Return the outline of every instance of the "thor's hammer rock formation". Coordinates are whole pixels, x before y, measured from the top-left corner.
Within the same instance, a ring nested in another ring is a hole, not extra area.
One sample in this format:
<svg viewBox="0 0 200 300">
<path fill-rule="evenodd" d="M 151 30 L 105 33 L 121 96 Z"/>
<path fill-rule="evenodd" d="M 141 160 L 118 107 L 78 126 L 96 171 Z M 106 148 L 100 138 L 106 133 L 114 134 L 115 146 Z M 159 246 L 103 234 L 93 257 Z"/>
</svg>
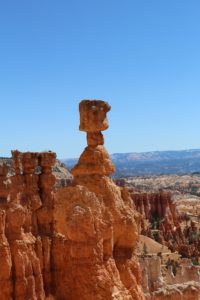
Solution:
<svg viewBox="0 0 200 300">
<path fill-rule="evenodd" d="M 111 161 L 107 152 L 103 145 L 104 145 L 104 139 L 101 131 L 108 129 L 108 121 L 106 115 L 106 113 L 110 110 L 110 106 L 105 102 L 100 100 L 96 100 L 91 101 L 87 100 L 83 100 L 79 105 L 80 117 L 80 130 L 87 132 L 87 146 L 81 156 L 77 165 L 73 168 L 72 172 L 76 182 L 76 178 L 79 182 L 82 177 L 93 175 L 97 175 L 101 176 L 108 175 L 112 174 L 115 170 L 114 166 Z"/>
<path fill-rule="evenodd" d="M 110 106 L 106 102 L 98 100 L 84 100 L 79 104 L 80 116 L 80 130 L 87 132 L 87 145 L 77 164 L 72 170 L 74 177 L 73 187 L 63 189 L 58 191 L 56 195 L 56 210 L 55 214 L 56 226 L 56 231 L 60 233 L 66 238 L 62 243 L 62 250 L 59 256 L 55 256 L 57 268 L 56 279 L 57 293 L 58 299 L 68 299 L 75 300 L 79 299 L 88 300 L 108 299 L 135 300 L 144 299 L 140 283 L 140 272 L 139 265 L 134 252 L 138 236 L 138 229 L 140 218 L 134 207 L 130 196 L 126 189 L 118 188 L 109 176 L 114 172 L 114 167 L 107 152 L 103 146 L 104 142 L 101 131 L 108 128 L 108 122 L 105 114 L 110 110 Z M 61 273 L 59 265 L 65 266 Z"/>
</svg>

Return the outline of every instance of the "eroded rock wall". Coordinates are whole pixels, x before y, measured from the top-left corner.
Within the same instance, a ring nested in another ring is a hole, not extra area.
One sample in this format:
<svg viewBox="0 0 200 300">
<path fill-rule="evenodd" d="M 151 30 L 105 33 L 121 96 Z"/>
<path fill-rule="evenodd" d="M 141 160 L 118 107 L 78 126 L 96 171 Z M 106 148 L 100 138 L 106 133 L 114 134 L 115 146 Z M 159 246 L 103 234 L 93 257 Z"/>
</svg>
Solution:
<svg viewBox="0 0 200 300">
<path fill-rule="evenodd" d="M 107 103 L 95 100 L 91 101 L 87 100 L 80 103 L 81 124 L 80 129 L 87 132 L 87 141 L 88 145 L 81 156 L 79 161 L 73 170 L 74 179 L 71 187 L 55 189 L 55 178 L 52 172 L 52 168 L 55 163 L 56 155 L 51 152 L 39 153 L 12 151 L 14 172 L 13 176 L 7 177 L 8 167 L 0 166 L 0 262 L 1 266 L 0 275 L 1 300 L 42 300 L 46 299 L 69 300 L 83 299 L 88 300 L 114 299 L 119 300 L 143 300 L 144 296 L 141 286 L 141 277 L 139 264 L 134 252 L 138 236 L 138 229 L 140 222 L 140 214 L 136 212 L 128 190 L 117 187 L 110 177 L 114 167 L 104 146 L 104 141 L 101 130 L 105 130 L 108 126 L 106 115 L 110 108 Z M 41 173 L 36 172 L 39 167 Z"/>
</svg>

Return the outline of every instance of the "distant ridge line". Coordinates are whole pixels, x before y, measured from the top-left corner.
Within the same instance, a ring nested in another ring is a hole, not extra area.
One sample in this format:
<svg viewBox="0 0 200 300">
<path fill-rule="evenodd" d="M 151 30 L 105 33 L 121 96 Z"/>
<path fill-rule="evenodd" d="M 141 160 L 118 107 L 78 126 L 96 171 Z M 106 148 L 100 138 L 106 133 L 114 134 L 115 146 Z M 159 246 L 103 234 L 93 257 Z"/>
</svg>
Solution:
<svg viewBox="0 0 200 300">
<path fill-rule="evenodd" d="M 200 149 L 187 149 L 185 150 L 167 150 L 159 151 L 139 152 L 115 153 L 110 156 L 114 163 L 116 167 L 116 171 L 113 177 L 142 176 L 150 176 L 164 174 L 175 174 L 180 175 L 184 174 L 199 173 L 200 171 Z M 77 159 L 65 159 L 61 161 L 63 161 L 69 169 L 76 163 Z"/>
</svg>

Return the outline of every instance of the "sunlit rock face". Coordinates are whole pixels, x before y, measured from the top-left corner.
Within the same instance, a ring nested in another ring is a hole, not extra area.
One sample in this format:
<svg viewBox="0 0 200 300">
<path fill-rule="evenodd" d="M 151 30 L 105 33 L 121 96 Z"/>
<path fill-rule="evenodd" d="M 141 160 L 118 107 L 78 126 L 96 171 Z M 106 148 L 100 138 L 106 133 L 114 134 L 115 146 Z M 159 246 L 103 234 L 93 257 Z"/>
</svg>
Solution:
<svg viewBox="0 0 200 300">
<path fill-rule="evenodd" d="M 54 181 L 49 182 L 49 178 L 52 178 L 52 165 L 55 160 L 55 153 L 34 153 L 30 152 L 22 153 L 18 151 L 13 151 L 12 154 L 14 169 L 14 175 L 10 177 L 6 177 L 6 172 L 1 172 L 3 178 L 2 182 L 4 194 L 0 201 L 0 232 L 1 236 L 0 241 L 0 254 L 1 268 L 0 272 L 1 300 L 14 299 L 20 300 L 25 299 L 41 300 L 46 299 L 46 294 L 47 288 L 44 262 L 46 259 L 47 253 L 45 247 L 46 233 L 40 221 L 40 212 L 44 209 L 48 210 L 48 214 L 53 217 L 52 210 L 47 205 L 52 202 Z M 39 165 L 42 172 L 38 175 L 35 171 Z M 46 156 L 46 164 L 42 166 L 41 159 Z M 47 176 L 45 180 L 45 184 L 42 184 L 44 176 Z M 52 235 L 52 230 L 49 230 L 48 234 Z M 43 217 L 42 224 L 46 223 Z M 0 167 L 5 171 L 5 166 Z M 50 216 L 51 222 L 53 220 Z"/>
<path fill-rule="evenodd" d="M 106 114 L 111 108 L 109 104 L 108 103 L 101 100 L 84 100 L 79 103 L 80 120 L 80 124 L 79 129 L 82 131 L 96 133 L 107 129 L 109 125 L 108 126 L 108 122 Z"/>
<path fill-rule="evenodd" d="M 125 192 L 121 188 L 117 187 L 109 176 L 114 172 L 114 167 L 107 152 L 103 146 L 104 142 L 101 131 L 108 127 L 108 122 L 105 114 L 110 110 L 110 106 L 105 102 L 97 100 L 85 100 L 80 103 L 80 129 L 87 132 L 87 141 L 88 145 L 81 156 L 76 166 L 71 170 L 74 177 L 73 187 L 60 190 L 55 194 L 55 221 L 56 231 L 63 235 L 63 242 L 61 236 L 57 242 L 63 250 L 61 251 L 62 255 L 56 256 L 56 263 L 58 272 L 56 274 L 57 295 L 61 300 L 66 294 L 68 299 L 145 299 L 140 284 L 141 279 L 139 265 L 134 253 L 135 248 L 138 236 L 138 227 L 140 219 L 139 215 L 135 210 L 129 194 Z M 70 270 L 70 277 L 64 272 L 60 272 L 60 265 L 64 265 L 64 269 Z M 68 288 L 76 282 L 75 290 Z M 62 280 L 67 283 L 64 286 Z M 68 252 L 68 256 L 64 255 Z"/>
<path fill-rule="evenodd" d="M 79 181 L 82 176 L 84 181 L 85 176 L 91 176 L 95 175 L 104 176 L 102 175 L 108 176 L 114 172 L 115 168 L 109 157 L 108 153 L 104 147 L 104 139 L 101 131 L 108 129 L 108 122 L 106 113 L 110 110 L 110 106 L 105 102 L 101 100 L 84 100 L 79 104 L 80 118 L 80 125 L 79 127 L 81 131 L 85 131 L 87 134 L 87 143 L 88 145 L 83 152 L 80 157 L 77 165 L 72 169 L 72 173 L 74 176 L 75 183 Z"/>
<path fill-rule="evenodd" d="M 72 171 L 74 177 L 70 186 L 55 185 L 56 179 L 52 171 L 56 158 L 56 154 L 52 152 L 28 152 L 12 151 L 13 170 L 10 176 L 8 165 L 0 165 L 0 300 L 133 300 L 145 300 L 144 291 L 147 299 L 156 300 L 170 299 L 174 300 L 199 299 L 200 288 L 196 281 L 199 273 L 192 274 L 189 266 L 184 265 L 178 273 L 175 285 L 169 285 L 173 279 L 171 273 L 167 273 L 164 280 L 161 273 L 161 265 L 157 256 L 154 260 L 143 260 L 142 267 L 142 274 L 135 252 L 140 227 L 144 230 L 144 219 L 155 213 L 167 217 L 166 231 L 177 222 L 175 215 L 168 196 L 163 194 L 155 206 L 152 199 L 147 200 L 145 195 L 140 202 L 136 195 L 131 194 L 125 186 L 117 187 L 110 176 L 115 169 L 105 148 L 102 131 L 108 128 L 107 113 L 110 109 L 110 105 L 101 100 L 85 100 L 80 103 L 80 130 L 86 132 L 87 146 L 83 152 L 77 164 Z M 193 281 L 185 283 L 184 277 Z M 144 293 L 141 286 L 143 281 Z"/>
<path fill-rule="evenodd" d="M 140 221 L 140 214 L 136 212 L 128 191 L 124 188 L 117 187 L 109 176 L 114 172 L 114 167 L 104 146 L 102 131 L 108 128 L 106 113 L 110 110 L 110 106 L 105 102 L 100 100 L 85 100 L 80 103 L 80 129 L 87 132 L 87 146 L 73 170 L 74 179 L 71 187 L 55 188 L 55 179 L 52 170 L 56 157 L 55 153 L 49 152 L 40 153 L 12 151 L 14 174 L 8 177 L 8 169 L 5 165 L 0 167 L 0 276 L 1 300 L 42 300 L 46 299 L 69 300 L 103 300 L 107 299 L 128 300 L 143 300 L 144 296 L 140 285 L 141 279 L 139 264 L 134 252 L 138 237 L 138 228 Z"/>
<path fill-rule="evenodd" d="M 136 209 L 142 215 L 141 226 L 141 231 L 140 240 L 137 247 L 137 252 L 140 258 L 140 266 L 142 273 L 142 286 L 147 300 L 160 300 L 167 299 L 176 300 L 199 299 L 200 295 L 200 280 L 199 273 L 200 267 L 192 263 L 191 259 L 187 258 L 181 258 L 181 254 L 185 257 L 193 258 L 198 257 L 198 244 L 190 238 L 193 233 L 197 232 L 197 224 L 192 222 L 183 229 L 180 217 L 178 213 L 175 205 L 169 192 L 162 191 L 143 193 L 145 192 L 137 192 L 133 189 L 129 187 L 129 192 Z M 122 187 L 126 187 L 126 182 L 122 179 L 117 181 L 117 184 Z"/>
</svg>

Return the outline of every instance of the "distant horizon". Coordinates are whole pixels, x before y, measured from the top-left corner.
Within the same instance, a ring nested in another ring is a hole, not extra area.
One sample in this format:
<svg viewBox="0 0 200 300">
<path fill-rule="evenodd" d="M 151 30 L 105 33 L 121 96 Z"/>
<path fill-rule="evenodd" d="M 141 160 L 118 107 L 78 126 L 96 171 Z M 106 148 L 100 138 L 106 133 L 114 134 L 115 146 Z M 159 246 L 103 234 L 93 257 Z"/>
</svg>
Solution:
<svg viewBox="0 0 200 300">
<path fill-rule="evenodd" d="M 189 151 L 200 151 L 200 148 L 189 148 L 187 149 L 180 149 L 170 150 L 172 149 L 164 150 L 159 150 L 141 151 L 135 151 L 119 152 L 109 153 L 109 155 L 122 154 L 132 154 L 134 153 L 139 154 L 146 153 L 163 152 L 172 152 Z M 70 160 L 77 159 L 80 157 L 58 157 L 57 155 L 57 159 L 62 160 Z M 21 152 L 46 152 L 50 151 L 55 152 L 51 150 L 37 151 L 30 151 L 32 150 L 24 151 L 20 151 L 20 149 L 13 149 L 10 151 L 15 150 L 17 150 Z M 11 158 L 11 154 L 10 156 L 4 156 L 0 155 L 0 158 Z M 56 151 L 55 153 L 57 154 Z M 84 151 L 84 148 L 83 149 Z"/>
<path fill-rule="evenodd" d="M 160 150 L 144 151 L 138 151 L 140 152 L 136 151 L 120 152 L 109 153 L 109 155 L 122 154 L 131 154 L 135 153 L 138 154 L 145 153 L 160 152 L 173 152 L 188 151 L 200 151 L 200 148 L 194 148 L 196 149 L 190 148 L 189 149 L 185 149 L 169 150 Z M 79 157 L 67 157 L 65 158 L 57 158 L 63 160 L 64 160 L 67 159 L 65 160 L 70 159 L 76 159 Z"/>
</svg>

